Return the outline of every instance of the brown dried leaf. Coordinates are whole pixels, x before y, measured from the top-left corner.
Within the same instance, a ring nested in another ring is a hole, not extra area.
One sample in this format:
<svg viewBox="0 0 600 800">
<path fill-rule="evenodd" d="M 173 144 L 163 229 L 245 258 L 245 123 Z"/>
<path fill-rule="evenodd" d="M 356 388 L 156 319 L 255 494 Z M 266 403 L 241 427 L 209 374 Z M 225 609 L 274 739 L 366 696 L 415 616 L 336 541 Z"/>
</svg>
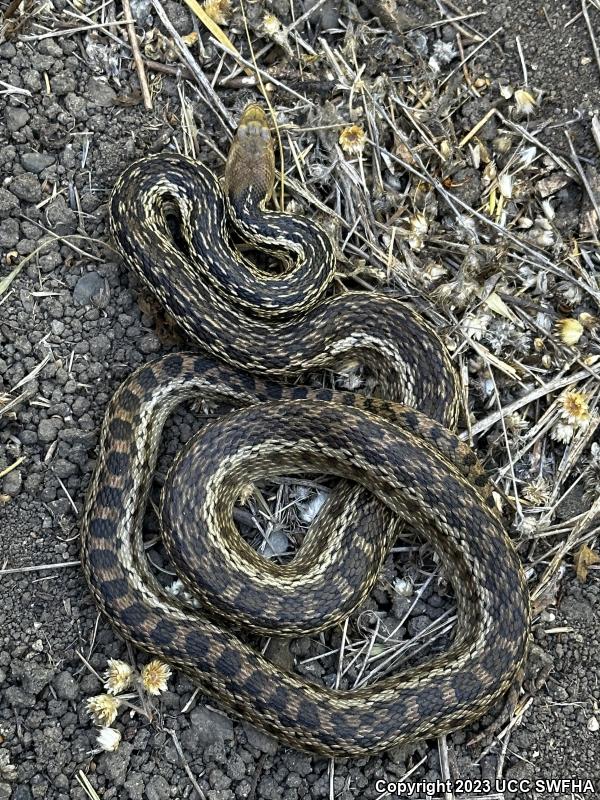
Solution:
<svg viewBox="0 0 600 800">
<path fill-rule="evenodd" d="M 574 557 L 574 563 L 578 580 L 582 583 L 586 581 L 588 574 L 589 567 L 600 562 L 600 555 L 599 555 L 586 545 L 582 545 L 581 547 Z"/>
</svg>

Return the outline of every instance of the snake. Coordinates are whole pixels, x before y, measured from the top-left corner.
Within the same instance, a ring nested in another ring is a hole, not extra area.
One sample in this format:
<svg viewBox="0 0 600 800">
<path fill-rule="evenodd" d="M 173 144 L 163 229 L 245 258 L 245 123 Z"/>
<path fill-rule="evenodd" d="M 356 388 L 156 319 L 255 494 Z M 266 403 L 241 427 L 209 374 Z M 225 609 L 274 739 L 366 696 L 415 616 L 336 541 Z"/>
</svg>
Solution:
<svg viewBox="0 0 600 800">
<path fill-rule="evenodd" d="M 327 232 L 311 218 L 273 209 L 274 149 L 268 118 L 258 103 L 249 105 L 241 116 L 220 182 L 208 165 L 176 152 L 153 154 L 128 166 L 116 182 L 109 201 L 110 232 L 125 263 L 188 337 L 193 349 L 169 353 L 142 365 L 125 379 L 109 401 L 101 431 L 98 453 L 81 518 L 82 567 L 96 604 L 123 638 L 181 671 L 224 708 L 292 748 L 330 757 L 364 756 L 453 731 L 478 720 L 511 690 L 526 661 L 531 622 L 527 585 L 518 555 L 494 502 L 491 485 L 475 453 L 455 433 L 460 411 L 460 384 L 448 352 L 432 327 L 406 304 L 385 292 L 340 290 L 335 281 L 336 250 Z M 340 625 L 367 597 L 395 540 L 400 519 L 430 542 L 455 593 L 458 617 L 450 647 L 421 664 L 406 666 L 373 683 L 345 689 L 317 683 L 277 665 L 264 656 L 255 636 L 298 636 Z M 278 565 L 260 556 L 242 537 L 233 519 L 234 507 L 253 485 L 277 476 L 311 473 L 334 475 L 339 480 L 290 564 Z M 169 593 L 155 576 L 145 553 L 142 529 L 164 426 L 173 409 L 189 398 L 229 406 L 228 412 L 211 419 L 177 452 L 163 486 L 159 516 L 164 547 L 184 585 L 198 600 L 193 603 Z M 303 378 L 359 365 L 368 377 L 368 393 L 325 388 Z M 246 248 L 267 254 L 251 261 Z M 264 263 L 275 255 L 277 268 Z"/>
</svg>

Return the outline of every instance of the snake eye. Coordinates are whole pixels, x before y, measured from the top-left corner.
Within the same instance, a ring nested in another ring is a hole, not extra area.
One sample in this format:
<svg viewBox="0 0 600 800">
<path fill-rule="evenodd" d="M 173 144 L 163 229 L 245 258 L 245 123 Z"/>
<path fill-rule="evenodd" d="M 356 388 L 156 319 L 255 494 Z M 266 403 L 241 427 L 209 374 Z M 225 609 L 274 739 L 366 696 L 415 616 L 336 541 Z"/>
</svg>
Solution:
<svg viewBox="0 0 600 800">
<path fill-rule="evenodd" d="M 263 140 L 266 141 L 270 141 L 271 136 L 270 133 L 269 129 L 265 127 L 262 127 L 260 131 L 260 135 Z"/>
</svg>

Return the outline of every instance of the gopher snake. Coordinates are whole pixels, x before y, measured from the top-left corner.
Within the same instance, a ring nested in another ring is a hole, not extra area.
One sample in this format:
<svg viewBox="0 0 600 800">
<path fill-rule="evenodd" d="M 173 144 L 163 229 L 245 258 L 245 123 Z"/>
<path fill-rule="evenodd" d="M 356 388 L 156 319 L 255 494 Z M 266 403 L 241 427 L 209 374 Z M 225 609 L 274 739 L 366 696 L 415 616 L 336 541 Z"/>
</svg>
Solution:
<svg viewBox="0 0 600 800">
<path fill-rule="evenodd" d="M 112 232 L 124 258 L 196 344 L 228 363 L 189 353 L 170 354 L 140 368 L 121 385 L 109 404 L 102 431 L 99 453 L 83 516 L 82 557 L 86 576 L 98 605 L 124 637 L 182 670 L 229 709 L 296 748 L 334 756 L 362 755 L 457 728 L 477 719 L 506 692 L 525 659 L 529 627 L 528 595 L 519 562 L 502 524 L 491 507 L 489 487 L 473 453 L 447 429 L 456 423 L 458 390 L 455 374 L 440 340 L 419 317 L 391 297 L 354 291 L 325 299 L 321 297 L 333 273 L 333 250 L 326 235 L 309 219 L 264 210 L 273 180 L 272 146 L 263 111 L 252 105 L 243 115 L 226 167 L 224 194 L 210 170 L 175 153 L 149 157 L 129 167 L 116 184 L 110 206 Z M 432 542 L 455 589 L 459 621 L 450 650 L 421 666 L 359 689 L 338 692 L 282 671 L 237 637 L 230 624 L 261 633 L 289 634 L 320 630 L 346 617 L 365 597 L 393 540 L 393 515 L 406 519 Z M 323 471 L 344 479 L 309 531 L 297 558 L 284 568 L 267 563 L 242 541 L 232 521 L 232 508 L 246 485 L 273 475 Z M 179 454 L 163 489 L 162 524 L 166 548 L 187 586 L 199 594 L 211 618 L 168 595 L 146 566 L 141 527 L 162 428 L 171 410 L 184 399 L 198 396 L 228 400 L 240 409 L 205 426 Z M 373 372 L 381 399 L 275 383 L 268 377 L 350 361 L 358 358 Z M 277 277 L 251 268 L 232 247 L 226 227 L 228 215 L 254 247 L 292 252 L 287 273 Z M 167 220 L 177 214 L 182 242 L 175 239 Z"/>
</svg>

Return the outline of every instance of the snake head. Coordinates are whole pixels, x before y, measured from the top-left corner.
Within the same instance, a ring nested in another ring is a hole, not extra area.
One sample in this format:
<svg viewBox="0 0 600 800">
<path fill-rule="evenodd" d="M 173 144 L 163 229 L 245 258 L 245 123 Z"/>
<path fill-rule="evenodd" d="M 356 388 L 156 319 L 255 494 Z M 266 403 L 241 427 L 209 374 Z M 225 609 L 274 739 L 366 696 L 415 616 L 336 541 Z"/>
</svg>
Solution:
<svg viewBox="0 0 600 800">
<path fill-rule="evenodd" d="M 258 104 L 250 104 L 243 112 L 227 159 L 224 180 L 224 188 L 231 201 L 236 205 L 249 199 L 251 203 L 258 203 L 270 200 L 274 184 L 275 170 L 273 143 L 266 114 Z"/>
</svg>

